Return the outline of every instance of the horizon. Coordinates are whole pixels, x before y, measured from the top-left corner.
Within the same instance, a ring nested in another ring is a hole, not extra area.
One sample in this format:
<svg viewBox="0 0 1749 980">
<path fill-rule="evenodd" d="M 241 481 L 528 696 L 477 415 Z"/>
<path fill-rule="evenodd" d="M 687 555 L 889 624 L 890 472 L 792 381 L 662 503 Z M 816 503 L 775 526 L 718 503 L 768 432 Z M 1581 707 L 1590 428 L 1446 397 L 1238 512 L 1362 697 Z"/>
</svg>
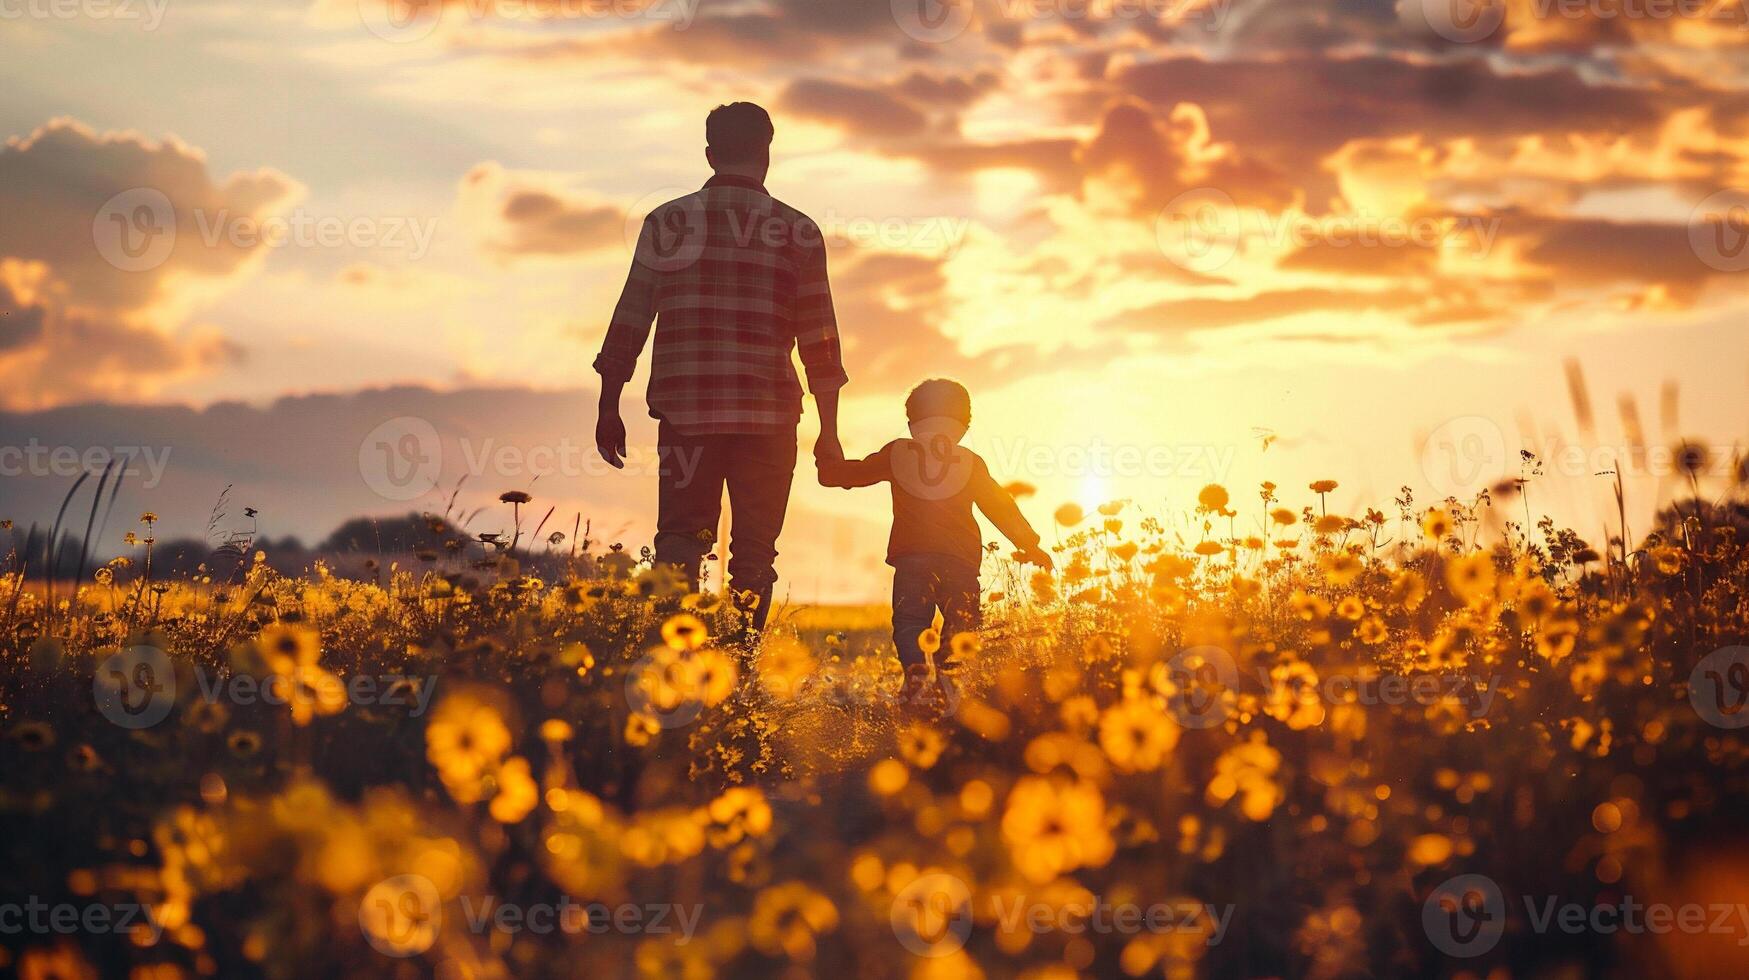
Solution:
<svg viewBox="0 0 1749 980">
<path fill-rule="evenodd" d="M 776 128 L 768 188 L 822 225 L 849 375 L 842 411 L 846 450 L 865 454 L 902 432 L 902 393 L 923 376 L 955 376 L 972 390 L 976 419 L 966 444 L 988 456 L 998 479 L 1037 487 L 1022 509 L 1043 529 L 1057 503 L 1131 499 L 1176 519 L 1208 482 L 1244 497 L 1263 479 L 1291 488 L 1334 477 L 1345 512 L 1386 503 L 1406 484 L 1424 501 L 1472 496 L 1487 480 L 1460 480 L 1429 445 L 1479 452 L 1490 481 L 1515 476 L 1517 451 L 1581 451 L 1532 494 L 1555 520 L 1597 540 L 1614 512 L 1606 461 L 1690 440 L 1735 455 L 1749 363 L 1741 273 L 1749 263 L 1749 150 L 1739 32 L 1707 19 L 1628 17 L 1604 21 L 1569 6 L 1476 20 L 1442 0 L 1347 6 L 1183 2 L 1148 10 L 1030 6 L 855 7 L 768 0 L 739 7 L 511 5 L 318 0 L 248 17 L 206 0 L 173 0 L 130 10 L 30 8 L 2 23 L 18 55 L 0 70 L 0 315 L 0 454 L 42 444 L 86 452 L 140 445 L 168 458 L 158 498 L 133 481 L 123 499 L 193 533 L 225 485 L 252 499 L 275 532 L 308 538 L 355 514 L 391 513 L 404 501 L 374 492 L 358 461 L 361 441 L 396 418 L 430 424 L 391 435 L 411 453 L 434 431 L 447 487 L 464 472 L 480 497 L 519 488 L 640 544 L 654 530 L 648 478 L 590 468 L 591 370 L 644 213 L 704 182 L 703 117 L 712 104 L 750 98 L 771 108 Z M 803 468 L 778 563 L 800 596 L 862 601 L 884 594 L 882 495 L 823 491 Z M 43 520 L 75 478 L 66 466 L 0 465 L 11 520 Z M 1663 464 L 1628 473 L 1630 530 L 1679 482 Z M 650 454 L 645 355 L 622 403 L 637 450 Z M 1594 403 L 1581 419 L 1565 371 L 1577 358 Z"/>
</svg>

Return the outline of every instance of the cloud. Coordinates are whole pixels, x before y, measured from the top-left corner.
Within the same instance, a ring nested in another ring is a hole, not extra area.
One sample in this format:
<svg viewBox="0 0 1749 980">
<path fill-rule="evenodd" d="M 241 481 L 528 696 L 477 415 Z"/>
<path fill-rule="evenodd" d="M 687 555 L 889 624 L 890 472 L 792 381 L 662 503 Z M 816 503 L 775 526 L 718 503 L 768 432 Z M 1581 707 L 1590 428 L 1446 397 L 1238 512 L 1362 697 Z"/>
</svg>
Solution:
<svg viewBox="0 0 1749 980">
<path fill-rule="evenodd" d="M 929 121 L 925 114 L 911 104 L 876 88 L 820 79 L 802 79 L 791 83 L 778 98 L 777 107 L 795 115 L 829 123 L 841 128 L 854 137 L 886 138 L 918 135 L 926 129 Z"/>
<path fill-rule="evenodd" d="M 949 293 L 945 258 L 888 252 L 862 252 L 835 266 L 833 276 L 834 302 L 844 338 L 846 364 L 852 379 L 853 395 L 902 393 L 927 376 L 948 375 L 975 387 L 1006 384 L 1030 374 L 1062 370 L 1074 359 L 1092 358 L 1087 352 L 1044 352 L 1036 343 L 1011 343 L 969 354 L 941 328 L 954 303 Z"/>
<path fill-rule="evenodd" d="M 1661 93 L 1620 85 L 1591 84 L 1570 68 L 1556 68 L 1500 74 L 1483 61 L 1420 63 L 1384 56 L 1330 57 L 1293 56 L 1270 60 L 1240 59 L 1216 62 L 1197 57 L 1175 57 L 1130 65 L 1119 71 L 1114 82 L 1123 93 L 1158 107 L 1194 103 L 1206 116 L 1211 133 L 1282 171 L 1300 175 L 1305 187 L 1321 186 L 1304 178 L 1318 175 L 1323 160 L 1353 140 L 1416 136 L 1434 145 L 1451 139 L 1504 140 L 1548 134 L 1652 135 L 1675 106 L 1708 102 L 1711 97 L 1684 87 Z"/>
<path fill-rule="evenodd" d="M 23 138 L 8 139 L 0 151 L 0 247 L 0 256 L 44 263 L 77 306 L 136 311 L 164 300 L 177 282 L 189 279 L 222 279 L 238 272 L 262 247 L 259 242 L 240 246 L 228 235 L 209 236 L 203 230 L 269 217 L 300 195 L 302 189 L 288 177 L 271 170 L 235 174 L 215 183 L 201 152 L 171 138 L 157 143 L 133 133 L 99 133 L 74 120 L 58 117 Z M 122 249 L 151 242 L 153 235 L 168 243 L 161 260 L 135 263 Z"/>
<path fill-rule="evenodd" d="M 238 362 L 244 356 L 241 348 L 211 328 L 173 333 L 140 316 L 73 308 L 43 292 L 47 277 L 43 266 L 4 259 L 0 261 L 0 408 L 35 408 L 80 400 L 133 398 L 153 394 L 219 366 Z"/>
<path fill-rule="evenodd" d="M 1358 243 L 1336 244 L 1325 240 L 1310 243 L 1287 255 L 1278 263 L 1278 268 L 1290 271 L 1303 271 L 1355 276 L 1393 277 L 1431 275 L 1435 270 L 1440 257 L 1436 246 L 1415 242 L 1403 242 L 1386 245 Z"/>
<path fill-rule="evenodd" d="M 213 180 L 202 152 L 170 138 L 158 143 L 132 133 L 99 133 L 72 119 L 56 119 L 0 148 L 0 305 L 0 406 L 33 407 L 83 399 L 145 396 L 241 357 L 241 349 L 213 328 L 185 329 L 180 325 L 181 309 L 253 272 L 265 245 L 261 241 L 239 241 L 225 230 L 271 217 L 302 193 L 295 181 L 268 169 Z"/>
<path fill-rule="evenodd" d="M 1548 217 L 1525 214 L 1503 215 L 1502 237 L 1519 245 L 1524 262 L 1559 285 L 1605 285 L 1615 283 L 1649 283 L 1664 287 L 1676 301 L 1687 304 L 1695 299 L 1706 280 L 1720 273 L 1701 260 L 1692 246 L 1688 225 Z"/>
<path fill-rule="evenodd" d="M 0 354 L 36 343 L 43 336 L 47 310 L 40 304 L 25 305 L 6 282 L 0 281 Z"/>
<path fill-rule="evenodd" d="M 922 161 L 940 173 L 962 175 L 996 169 L 1020 169 L 1038 174 L 1046 192 L 1074 191 L 1079 183 L 1079 170 L 1075 164 L 1075 154 L 1081 144 L 1076 140 L 1059 136 L 1008 140 L 946 140 L 906 149 L 903 154 Z"/>
<path fill-rule="evenodd" d="M 459 206 L 476 228 L 482 250 L 501 259 L 572 256 L 624 243 L 626 215 L 619 207 L 571 193 L 538 175 L 508 171 L 490 160 L 471 169 L 461 182 Z"/>
<path fill-rule="evenodd" d="M 515 60 L 596 62 L 629 59 L 658 63 L 747 68 L 830 63 L 848 48 L 908 46 L 910 39 L 900 30 L 888 3 L 843 2 L 839 0 L 771 0 L 743 4 L 699 5 L 690 20 L 676 13 L 687 0 L 649 0 L 647 16 L 628 18 L 628 26 L 578 36 L 553 38 L 550 32 L 527 32 L 522 36 L 485 40 L 470 31 L 450 37 L 450 51 L 508 57 Z M 586 9 L 590 5 L 573 3 L 566 6 Z"/>
<path fill-rule="evenodd" d="M 1101 323 L 1099 328 L 1144 334 L 1163 339 L 1188 331 L 1239 327 L 1308 314 L 1384 313 L 1397 315 L 1413 326 L 1440 326 L 1461 324 L 1498 318 L 1501 312 L 1487 305 L 1471 286 L 1448 281 L 1403 284 L 1375 290 L 1315 287 L 1270 290 L 1243 297 L 1199 297 L 1164 301 L 1122 313 Z M 1358 339 L 1363 335 L 1341 327 L 1318 334 L 1323 340 Z"/>
<path fill-rule="evenodd" d="M 840 129 L 855 142 L 890 142 L 896 147 L 909 147 L 913 138 L 933 133 L 951 136 L 957 133 L 960 113 L 1001 87 L 1000 77 L 988 70 L 960 74 L 913 69 L 899 78 L 868 83 L 840 79 L 802 78 L 791 81 L 780 93 L 775 107 L 799 117 L 821 121 Z"/>
</svg>

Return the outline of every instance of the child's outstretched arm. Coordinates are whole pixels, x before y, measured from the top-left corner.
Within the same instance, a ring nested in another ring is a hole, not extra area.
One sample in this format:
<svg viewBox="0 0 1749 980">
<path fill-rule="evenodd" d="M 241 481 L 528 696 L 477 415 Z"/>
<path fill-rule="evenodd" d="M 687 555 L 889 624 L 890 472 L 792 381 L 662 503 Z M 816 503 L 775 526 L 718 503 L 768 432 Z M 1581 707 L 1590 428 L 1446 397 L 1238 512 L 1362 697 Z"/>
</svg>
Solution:
<svg viewBox="0 0 1749 980">
<path fill-rule="evenodd" d="M 1049 569 L 1053 567 L 1052 559 L 1040 546 L 1040 537 L 1025 518 L 1012 496 L 993 479 L 980 459 L 973 480 L 974 501 L 982 512 L 1019 551 L 1021 560 Z"/>
<path fill-rule="evenodd" d="M 852 488 L 872 486 L 890 478 L 891 471 L 887 446 L 865 458 L 852 460 L 839 457 L 835 458 L 823 456 L 817 458 L 819 483 L 823 486 L 845 488 Z"/>
</svg>

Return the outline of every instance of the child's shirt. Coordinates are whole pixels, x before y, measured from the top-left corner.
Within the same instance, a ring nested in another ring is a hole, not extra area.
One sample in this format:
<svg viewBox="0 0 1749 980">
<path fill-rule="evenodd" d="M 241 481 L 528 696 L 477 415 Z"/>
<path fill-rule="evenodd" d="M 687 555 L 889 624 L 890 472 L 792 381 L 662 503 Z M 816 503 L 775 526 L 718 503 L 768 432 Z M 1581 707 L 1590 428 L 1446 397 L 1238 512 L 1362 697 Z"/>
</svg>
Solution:
<svg viewBox="0 0 1749 980">
<path fill-rule="evenodd" d="M 893 519 L 887 558 L 889 565 L 899 556 L 923 554 L 945 555 L 968 564 L 975 573 L 982 561 L 981 533 L 972 511 L 974 504 L 1019 549 L 1035 548 L 1040 540 L 1007 491 L 995 482 L 982 459 L 972 451 L 956 444 L 942 454 L 930 454 L 922 443 L 908 438 L 896 439 L 871 456 L 855 460 L 820 460 L 820 480 L 823 485 L 847 488 L 864 487 L 886 482 L 891 484 Z"/>
</svg>

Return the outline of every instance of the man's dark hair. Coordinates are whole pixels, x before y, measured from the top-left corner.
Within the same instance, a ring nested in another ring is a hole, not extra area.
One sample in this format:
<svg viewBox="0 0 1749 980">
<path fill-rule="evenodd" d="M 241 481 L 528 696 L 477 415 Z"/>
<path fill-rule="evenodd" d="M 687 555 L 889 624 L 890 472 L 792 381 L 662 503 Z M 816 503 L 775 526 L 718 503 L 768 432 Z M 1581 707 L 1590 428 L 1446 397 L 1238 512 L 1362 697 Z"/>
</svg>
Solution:
<svg viewBox="0 0 1749 980">
<path fill-rule="evenodd" d="M 946 417 L 955 419 L 969 426 L 971 421 L 971 406 L 969 393 L 963 385 L 950 379 L 934 378 L 919 383 L 910 393 L 905 403 L 907 420 L 913 422 L 932 417 Z"/>
<path fill-rule="evenodd" d="M 719 163 L 738 164 L 755 162 L 766 152 L 773 138 L 774 130 L 770 116 L 764 108 L 751 102 L 736 102 L 718 106 L 707 115 L 706 134 L 707 146 Z"/>
</svg>

